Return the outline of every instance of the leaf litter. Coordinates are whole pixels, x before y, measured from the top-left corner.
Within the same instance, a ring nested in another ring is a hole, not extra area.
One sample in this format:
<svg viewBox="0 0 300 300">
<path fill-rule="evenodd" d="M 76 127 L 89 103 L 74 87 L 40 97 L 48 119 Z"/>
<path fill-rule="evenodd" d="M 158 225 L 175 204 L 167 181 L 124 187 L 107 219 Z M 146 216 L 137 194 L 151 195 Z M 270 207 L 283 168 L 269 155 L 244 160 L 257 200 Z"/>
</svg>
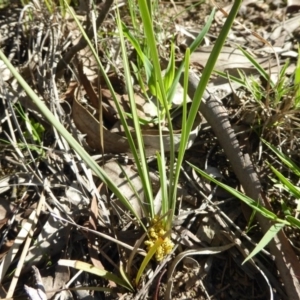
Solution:
<svg viewBox="0 0 300 300">
<path fill-rule="evenodd" d="M 33 287 L 31 299 L 67 297 L 60 289 L 71 286 L 86 289 L 84 294 L 75 289 L 68 297 L 114 298 L 141 299 L 153 295 L 154 299 L 247 299 L 253 297 L 266 300 L 270 292 L 283 299 L 285 293 L 273 262 L 267 250 L 263 254 L 267 265 L 260 259 L 242 265 L 250 247 L 260 240 L 261 233 L 255 225 L 247 235 L 241 228 L 246 228 L 244 207 L 235 199 L 221 193 L 213 186 L 200 180 L 200 185 L 193 185 L 194 179 L 186 177 L 181 178 L 182 199 L 178 199 L 180 204 L 176 229 L 172 235 L 178 246 L 172 259 L 168 258 L 159 265 L 152 262 L 136 293 L 128 293 L 99 277 L 85 274 L 57 265 L 58 259 L 91 260 L 94 266 L 119 274 L 120 265 L 127 263 L 131 251 L 112 241 L 120 240 L 129 245 L 131 250 L 142 235 L 135 225 L 135 220 L 101 184 L 39 113 L 27 98 L 10 88 L 16 86 L 6 68 L 1 65 L 1 157 L 1 232 L 4 238 L 1 247 L 1 298 L 24 295 L 24 285 L 33 286 L 42 280 L 46 294 Z M 126 155 L 130 155 L 129 147 L 121 128 L 112 131 L 118 118 L 104 82 L 99 90 L 97 67 L 86 47 L 77 53 L 70 69 L 78 74 L 72 78 L 70 71 L 65 71 L 65 81 L 52 81 L 48 74 L 54 71 L 51 61 L 51 47 L 57 57 L 79 41 L 80 33 L 72 20 L 57 30 L 57 40 L 63 43 L 54 45 L 47 39 L 53 19 L 47 19 L 47 12 L 38 2 L 34 2 L 34 17 L 38 18 L 41 26 L 37 26 L 24 17 L 23 22 L 32 29 L 22 34 L 23 39 L 29 31 L 34 38 L 34 51 L 31 59 L 24 55 L 11 57 L 23 76 L 31 83 L 58 118 L 90 152 L 98 156 L 100 141 L 99 104 L 98 93 L 102 92 L 104 100 L 102 104 L 105 117 L 102 131 L 104 135 L 105 155 L 99 158 L 99 163 L 111 171 L 110 175 L 122 188 L 137 210 L 143 197 L 141 183 L 134 170 L 134 164 L 131 160 L 120 169 L 120 160 L 126 161 Z M 242 70 L 264 83 L 251 65 L 236 47 L 235 43 L 258 54 L 260 62 L 268 72 L 277 74 L 281 67 L 270 53 L 275 46 L 281 62 L 290 57 L 291 75 L 294 69 L 299 18 L 297 1 L 288 1 L 286 8 L 281 0 L 274 3 L 266 1 L 244 1 L 237 19 L 239 23 L 234 26 L 217 64 L 217 70 L 236 74 L 237 69 Z M 238 134 L 244 142 L 244 146 L 258 162 L 257 166 L 268 190 L 268 197 L 289 199 L 286 194 L 280 195 L 267 178 L 271 173 L 262 162 L 266 159 L 271 160 L 276 169 L 281 167 L 270 152 L 258 153 L 258 137 L 246 126 L 240 127 L 247 113 L 258 111 L 258 105 L 249 93 L 235 103 L 230 102 L 230 95 L 237 92 L 240 86 L 233 86 L 226 82 L 220 87 L 215 76 L 208 87 L 214 92 L 224 90 L 223 100 L 227 107 Z M 203 168 L 207 166 L 215 174 L 222 174 L 222 178 L 227 184 L 237 187 L 235 177 L 223 154 L 205 121 L 199 119 L 198 123 L 205 122 L 195 131 L 195 138 L 186 158 Z M 297 137 L 298 115 L 296 110 L 291 117 L 275 129 L 265 127 L 264 135 L 271 142 L 281 146 L 295 161 L 299 161 Z M 105 56 L 116 41 L 108 39 L 101 49 L 101 57 L 111 72 L 110 78 L 125 110 L 129 107 L 122 79 L 122 62 Z M 28 115 L 44 124 L 43 143 L 37 146 L 34 140 L 24 136 L 25 120 L 11 108 L 19 99 Z M 192 55 L 192 67 L 202 70 L 214 41 L 224 20 L 224 15 L 219 11 L 205 45 Z M 203 22 L 210 9 L 206 3 L 201 10 L 191 9 L 176 17 L 176 21 L 188 32 L 198 32 L 200 25 L 192 20 Z M 185 6 L 164 3 L 161 10 L 171 33 L 174 29 L 170 12 L 177 12 Z M 1 36 L 7 35 L 7 26 L 21 26 L 16 17 L 13 22 L 0 21 Z M 299 249 L 298 232 L 287 230 L 295 249 Z M 253 35 L 253 31 L 275 43 L 271 49 Z M 113 20 L 108 17 L 103 26 L 107 33 L 114 30 Z M 276 109 L 267 107 L 267 100 L 262 110 L 270 117 L 277 113 Z M 147 147 L 149 157 L 158 150 L 152 139 Z M 178 47 L 188 44 L 180 31 L 177 37 Z M 136 255 L 130 272 L 135 273 L 141 257 Z M 46 47 L 45 56 L 39 56 L 44 46 L 39 36 L 45 36 Z M 94 236 L 91 230 L 110 236 L 111 240 Z M 12 279 L 11 273 L 15 267 L 20 274 L 19 280 Z M 30 246 L 26 252 L 20 245 L 26 237 Z M 137 93 L 136 100 L 142 109 L 145 100 Z M 145 136 L 157 135 L 152 129 L 146 128 Z M 2 15 L 19 16 L 10 12 L 9 8 Z M 135 181 L 129 184 L 125 177 L 135 177 Z M 146 120 L 148 109 L 139 113 Z M 11 41 L 5 39 L 5 51 L 10 45 Z M 197 198 L 193 205 L 185 198 Z M 109 290 L 97 291 L 96 287 L 105 287 Z M 160 46 L 169 45 L 166 38 Z M 47 278 L 55 284 L 46 285 Z M 90 293 L 87 287 L 94 287 L 94 292 Z M 27 48 L 21 49 L 23 54 L 31 49 Z M 280 204 L 278 200 L 274 202 L 275 209 Z M 37 203 L 42 204 L 42 209 L 37 210 Z M 31 224 L 36 214 L 39 220 Z M 35 230 L 28 235 L 32 224 Z M 190 170 L 184 165 L 187 176 Z M 33 265 L 34 276 L 29 272 Z M 27 263 L 18 264 L 23 258 Z M 168 268 L 168 272 L 162 273 L 163 268 Z M 156 170 L 155 163 L 148 162 Z M 61 20 L 59 13 L 54 16 Z M 28 16 L 23 9 L 23 16 Z M 178 263 L 184 256 L 183 263 Z"/>
</svg>

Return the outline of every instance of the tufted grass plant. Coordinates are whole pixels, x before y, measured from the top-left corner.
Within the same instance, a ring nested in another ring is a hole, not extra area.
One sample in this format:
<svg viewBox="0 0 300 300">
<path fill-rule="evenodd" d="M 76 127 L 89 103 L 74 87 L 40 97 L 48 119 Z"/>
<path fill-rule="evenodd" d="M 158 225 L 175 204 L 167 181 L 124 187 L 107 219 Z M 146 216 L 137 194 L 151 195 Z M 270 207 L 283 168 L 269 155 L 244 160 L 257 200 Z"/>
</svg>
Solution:
<svg viewBox="0 0 300 300">
<path fill-rule="evenodd" d="M 138 286 L 141 276 L 153 255 L 159 262 L 171 253 L 174 245 L 171 239 L 172 225 L 175 213 L 177 194 L 177 188 L 180 172 L 188 142 L 188 138 L 198 112 L 202 97 L 217 59 L 240 6 L 242 0 L 236 0 L 218 37 L 207 64 L 204 69 L 200 82 L 189 111 L 187 111 L 186 101 L 187 97 L 189 62 L 189 55 L 198 47 L 209 28 L 214 17 L 215 11 L 214 8 L 206 24 L 195 41 L 186 52 L 185 58 L 177 70 L 174 65 L 174 51 L 171 49 L 169 65 L 166 75 L 163 75 L 160 64 L 160 56 L 157 49 L 157 40 L 155 32 L 153 16 L 156 4 L 150 0 L 138 0 L 138 9 L 133 13 L 138 13 L 144 28 L 144 36 L 147 41 L 148 48 L 137 52 L 141 61 L 141 66 L 148 75 L 147 81 L 140 84 L 149 85 L 151 93 L 159 99 L 157 107 L 158 115 L 157 125 L 160 130 L 160 149 L 156 154 L 160 179 L 162 208 L 158 215 L 154 209 L 154 198 L 149 175 L 146 154 L 134 97 L 134 93 L 132 85 L 130 65 L 125 44 L 126 38 L 139 51 L 139 46 L 138 39 L 134 36 L 134 32 L 129 32 L 122 22 L 117 8 L 115 11 L 121 48 L 121 53 L 124 66 L 124 72 L 131 110 L 131 117 L 133 121 L 136 140 L 134 139 L 127 123 L 127 117 L 118 101 L 112 85 L 107 76 L 96 50 L 84 31 L 72 8 L 70 8 L 67 1 L 64 2 L 67 10 L 72 15 L 95 57 L 99 70 L 112 94 L 121 121 L 144 189 L 145 197 L 142 209 L 149 221 L 148 229 L 144 225 L 126 197 L 120 191 L 114 182 L 59 122 L 7 59 L 0 50 L 0 57 L 40 111 L 90 168 L 133 215 L 144 230 L 147 238 L 145 242 L 148 253 L 142 262 L 134 281 L 136 286 Z M 179 151 L 175 152 L 174 141 L 174 134 L 170 112 L 170 103 L 176 87 L 181 76 L 185 77 L 183 109 L 183 118 L 181 141 Z M 123 279 L 119 280 L 110 275 L 105 277 L 106 272 L 97 272 L 93 269 L 98 275 L 114 281 L 131 290 L 132 278 L 128 279 L 124 271 L 119 269 Z M 168 163 L 164 147 L 162 133 L 162 123 L 168 127 L 171 148 Z M 83 264 L 69 263 L 72 267 L 79 268 Z M 133 7 L 135 2 L 131 1 L 128 6 Z"/>
</svg>

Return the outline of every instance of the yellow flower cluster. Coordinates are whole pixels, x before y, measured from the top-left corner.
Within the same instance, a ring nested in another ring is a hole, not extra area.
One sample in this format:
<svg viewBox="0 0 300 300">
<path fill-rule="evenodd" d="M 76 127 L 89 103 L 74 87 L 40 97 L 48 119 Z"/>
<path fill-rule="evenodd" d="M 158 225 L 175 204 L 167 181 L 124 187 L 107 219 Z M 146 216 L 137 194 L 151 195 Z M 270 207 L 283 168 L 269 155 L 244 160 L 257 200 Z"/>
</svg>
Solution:
<svg viewBox="0 0 300 300">
<path fill-rule="evenodd" d="M 147 247 L 148 252 L 160 238 L 161 239 L 163 240 L 162 244 L 156 249 L 155 257 L 157 261 L 161 261 L 166 255 L 170 254 L 174 246 L 174 244 L 169 237 L 165 237 L 163 236 L 167 233 L 166 232 L 163 228 L 163 223 L 161 219 L 159 222 L 159 217 L 155 216 L 151 223 L 152 223 L 152 227 L 149 230 L 149 240 L 145 240 L 145 244 Z"/>
</svg>

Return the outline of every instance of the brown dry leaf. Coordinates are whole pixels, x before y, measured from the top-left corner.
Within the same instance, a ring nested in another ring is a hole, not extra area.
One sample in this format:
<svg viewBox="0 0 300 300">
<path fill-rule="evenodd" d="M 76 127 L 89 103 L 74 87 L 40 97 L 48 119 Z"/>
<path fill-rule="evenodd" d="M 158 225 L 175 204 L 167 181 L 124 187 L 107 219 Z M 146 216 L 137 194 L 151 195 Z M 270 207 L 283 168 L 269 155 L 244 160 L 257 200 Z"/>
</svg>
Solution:
<svg viewBox="0 0 300 300">
<path fill-rule="evenodd" d="M 88 205 L 90 201 L 89 200 L 82 192 L 80 189 L 80 185 L 76 182 L 72 182 L 70 185 L 66 186 L 65 190 L 65 194 L 67 199 L 69 203 L 74 205 L 75 206 Z"/>
<path fill-rule="evenodd" d="M 13 240 L 9 240 L 3 244 L 1 248 L 0 255 L 0 260 L 2 260 L 2 258 L 6 256 L 8 252 L 14 243 L 14 241 Z"/>
<path fill-rule="evenodd" d="M 51 215 L 49 215 L 48 219 L 44 226 L 43 226 L 42 230 L 36 239 L 36 243 L 30 248 L 27 256 L 26 257 L 26 262 L 23 267 L 23 271 L 28 270 L 31 266 L 40 264 L 50 259 L 49 258 L 58 253 L 65 247 L 68 239 L 69 232 L 71 227 L 68 225 L 64 225 L 54 217 Z M 54 207 L 53 211 L 56 215 L 60 216 L 61 215 L 58 209 Z"/>
<path fill-rule="evenodd" d="M 114 90 L 117 94 L 122 95 L 127 93 L 126 83 L 124 82 L 124 78 L 121 76 L 112 71 L 106 74 Z M 99 78 L 101 87 L 108 88 L 107 84 L 103 76 L 100 76 Z M 95 84 L 94 82 L 93 84 Z"/>
<path fill-rule="evenodd" d="M 91 81 L 95 79 L 99 76 L 99 68 L 96 61 L 94 56 L 89 46 L 86 47 L 78 52 L 77 54 L 77 58 L 80 63 L 83 72 L 87 77 L 89 81 Z"/>
<path fill-rule="evenodd" d="M 135 94 L 134 100 L 135 100 L 137 111 L 137 113 L 139 117 L 148 121 L 150 121 L 155 117 L 157 117 L 157 109 L 155 105 L 153 103 L 146 100 L 144 98 L 137 94 Z M 127 106 L 129 110 L 128 112 L 130 112 L 131 111 L 129 103 L 129 98 L 127 95 L 123 95 L 122 98 L 122 103 Z"/>
<path fill-rule="evenodd" d="M 172 103 L 173 107 L 177 107 L 182 105 L 183 104 L 184 96 L 184 90 L 182 86 L 178 83 L 176 86 L 175 91 L 174 98 L 173 96 Z M 187 96 L 187 103 L 193 102 L 192 101 L 188 95 Z"/>
<path fill-rule="evenodd" d="M 21 185 L 26 184 L 31 181 L 31 185 L 34 186 L 39 186 L 42 184 L 35 178 L 34 178 L 32 174 L 23 172 L 17 172 L 12 175 L 8 175 L 4 176 L 0 179 L 0 194 L 1 194 L 7 191 L 12 188 L 13 185 L 10 184 L 10 181 L 14 180 L 12 179 L 16 180 L 17 184 Z M 1 202 L 2 205 L 5 202 Z"/>
<path fill-rule="evenodd" d="M 157 109 L 153 103 L 148 101 L 144 98 L 138 94 L 134 94 L 134 98 L 137 110 L 137 113 L 138 117 L 143 119 L 147 121 L 151 121 L 153 118 L 157 117 Z M 118 101 L 126 113 L 131 113 L 131 111 L 129 99 L 128 95 L 123 94 L 125 95 L 120 96 L 116 94 Z M 117 111 L 117 109 L 114 101 L 110 91 L 107 89 L 102 89 L 102 93 L 103 101 L 105 101 L 115 110 L 113 111 Z"/>
<path fill-rule="evenodd" d="M 33 267 L 35 282 L 34 287 L 24 286 L 26 292 L 31 300 L 42 300 L 51 299 L 56 293 L 58 291 L 65 287 L 67 283 L 70 279 L 70 275 L 69 268 L 64 266 L 57 265 L 55 268 L 55 277 L 49 275 L 41 276 L 39 271 L 34 265 Z M 58 300 L 58 296 L 60 300 L 67 299 L 72 299 L 70 291 L 60 291 L 59 294 L 54 298 Z M 68 296 L 67 298 L 66 293 Z"/>
<path fill-rule="evenodd" d="M 206 243 L 209 245 L 218 246 L 220 242 L 220 241 L 217 236 L 220 232 L 221 229 L 217 222 L 214 222 L 211 215 L 207 215 L 209 216 L 204 216 L 199 227 L 198 228 L 196 235 L 198 239 L 202 242 Z"/>
<path fill-rule="evenodd" d="M 1 59 L 0 62 L 0 73 L 1 79 L 5 82 L 12 78 L 12 74 L 11 73 L 7 67 Z"/>
<path fill-rule="evenodd" d="M 27 253 L 29 244 L 24 242 L 27 238 L 32 239 L 31 231 L 36 224 L 37 220 L 36 216 L 38 210 L 41 211 L 41 202 L 40 202 L 37 210 L 32 211 L 29 217 L 24 223 L 18 233 L 14 241 L 14 243 L 5 256 L 1 261 L 0 266 L 0 283 L 3 279 L 5 277 L 6 273 L 14 260 L 15 257 L 20 250 L 22 250 L 22 255 L 21 255 L 17 266 L 15 269 L 15 274 L 20 274 L 21 268 L 24 270 L 24 253 Z M 20 276 L 15 275 L 11 281 L 10 286 L 7 293 L 7 298 L 12 297 L 18 281 Z M 23 245 L 23 247 L 20 246 Z"/>
<path fill-rule="evenodd" d="M 53 285 L 51 288 L 45 290 L 47 290 L 47 291 L 51 290 L 55 292 L 65 287 L 65 286 L 70 279 L 70 272 L 69 268 L 64 266 L 56 265 L 55 269 L 55 273 Z M 61 294 L 66 292 L 67 291 L 63 291 L 59 293 Z M 52 295 L 48 295 L 49 300 L 51 296 Z M 62 296 L 60 299 L 64 299 Z"/>
<path fill-rule="evenodd" d="M 157 151 L 161 150 L 160 149 L 160 143 L 159 130 L 152 129 L 154 130 L 142 130 L 142 134 L 144 141 L 145 146 L 147 150 L 147 153 L 153 152 L 153 154 Z M 187 149 L 191 147 L 200 130 L 201 124 L 201 118 L 200 114 L 198 114 L 194 123 L 194 126 L 192 130 L 188 139 L 188 142 Z M 162 137 L 165 151 L 170 151 L 170 137 L 169 132 L 165 131 L 166 132 L 162 132 Z M 174 132 L 173 136 L 175 149 L 177 151 L 179 150 L 181 139 L 181 131 L 177 130 L 179 131 Z"/>
<path fill-rule="evenodd" d="M 51 286 L 52 286 L 52 280 L 53 278 L 51 276 L 45 277 L 43 281 L 39 271 L 35 266 L 32 266 L 34 273 L 35 288 L 24 285 L 24 288 L 30 300 L 47 300 L 47 297 L 46 292 L 47 288 L 44 284 L 44 280 L 47 283 L 48 287 Z"/>
<path fill-rule="evenodd" d="M 81 64 L 80 63 L 78 68 L 79 80 L 81 84 L 82 84 L 86 92 L 91 105 L 98 111 L 99 110 L 99 106 L 100 100 L 98 95 L 97 95 L 95 90 L 91 82 L 87 76 L 83 72 Z M 106 103 L 105 104 L 102 100 L 102 109 L 105 120 L 113 124 L 117 121 L 117 113 L 115 109 L 111 107 Z M 102 96 L 105 100 L 105 95 L 107 92 L 107 90 L 101 89 Z"/>
<path fill-rule="evenodd" d="M 106 270 L 105 269 L 102 263 L 99 259 L 99 250 L 97 248 L 96 243 L 96 238 L 95 234 L 89 231 L 88 231 L 87 235 L 88 239 L 88 247 L 91 260 L 94 266 L 102 270 Z M 94 195 L 91 202 L 90 210 L 89 225 L 89 229 L 96 231 L 97 231 L 98 215 L 98 208 L 97 197 Z M 116 283 L 110 280 L 109 279 L 109 283 L 110 287 L 117 287 Z M 99 186 L 98 191 L 100 191 L 100 187 Z"/>
<path fill-rule="evenodd" d="M 215 19 L 219 24 L 222 20 L 228 16 L 225 14 L 229 14 L 232 8 L 233 4 L 229 4 L 227 5 L 222 7 L 222 10 L 218 10 L 215 15 Z M 257 0 L 246 0 L 242 1 L 239 11 L 241 12 L 244 11 L 247 5 L 257 2 Z M 224 10 L 224 14 L 223 12 Z"/>
<path fill-rule="evenodd" d="M 74 96 L 73 106 L 72 104 L 73 117 L 75 124 L 79 130 L 83 133 L 87 135 L 86 141 L 90 147 L 97 150 L 101 150 L 100 135 L 100 126 L 99 121 L 82 106 L 76 99 Z M 103 127 L 103 136 L 105 151 L 107 153 L 130 153 L 130 149 L 126 138 L 119 135 L 111 132 Z"/>
<path fill-rule="evenodd" d="M 87 235 L 88 239 L 88 247 L 91 260 L 94 266 L 102 270 L 104 270 L 105 269 L 101 262 L 98 258 L 98 250 L 96 246 L 96 238 L 95 234 L 89 231 L 88 231 Z M 97 197 L 94 195 L 91 202 L 90 210 L 89 225 L 89 229 L 97 231 L 98 208 Z"/>
<path fill-rule="evenodd" d="M 74 19 L 73 16 L 68 13 L 67 12 L 65 17 L 66 21 L 66 29 L 67 27 L 66 33 L 66 37 L 70 35 L 71 35 L 72 44 L 74 45 L 77 44 L 82 36 L 82 35 L 79 29 L 78 28 L 77 24 Z M 84 16 L 77 15 L 77 18 L 81 21 L 83 21 L 87 18 Z"/>
<path fill-rule="evenodd" d="M 0 198 L 0 229 L 6 224 L 8 220 L 10 215 L 11 215 L 13 211 L 13 207 L 8 201 L 3 198 Z"/>
<path fill-rule="evenodd" d="M 299 8 L 300 4 L 300 0 L 288 0 L 287 3 L 288 8 L 289 7 L 294 6 L 298 6 Z"/>
<path fill-rule="evenodd" d="M 117 113 L 117 108 L 114 101 L 111 93 L 110 90 L 102 88 L 101 90 L 102 94 L 103 103 L 104 105 L 107 103 L 109 109 L 108 110 L 109 115 L 106 114 L 104 109 L 103 111 L 104 117 L 109 121 L 114 121 L 114 123 L 113 128 L 118 128 L 119 119 Z M 130 113 L 129 107 L 127 103 L 122 100 L 122 96 L 116 93 L 116 98 L 118 102 L 122 107 L 124 112 Z M 123 132 L 123 130 L 115 130 L 112 132 Z M 111 114 L 114 119 L 114 120 L 110 117 Z M 130 120 L 126 120 L 129 122 L 130 124 Z"/>
<path fill-rule="evenodd" d="M 84 67 L 81 61 L 79 64 L 77 68 L 79 77 L 79 81 L 83 86 L 86 92 L 91 105 L 95 108 L 98 109 L 99 109 L 99 98 L 94 90 L 94 89 L 91 83 L 91 79 L 90 81 L 88 77 L 84 72 Z"/>
<path fill-rule="evenodd" d="M 119 189 L 121 192 L 128 200 L 139 217 L 142 217 L 143 215 L 141 207 L 139 200 L 132 188 L 132 185 L 138 194 L 141 201 L 144 201 L 144 197 L 143 186 L 140 178 L 137 172 L 130 165 L 126 165 L 122 166 L 123 169 L 126 174 L 125 176 L 119 164 L 115 161 L 111 161 L 104 164 L 104 169 L 107 174 Z M 131 183 L 128 182 L 126 176 L 130 179 Z"/>
<path fill-rule="evenodd" d="M 75 124 L 79 130 L 87 135 L 87 142 L 93 149 L 101 150 L 100 135 L 100 128 L 99 121 L 90 114 L 76 99 L 75 92 L 73 95 L 73 116 Z M 119 123 L 115 122 L 111 132 L 103 128 L 104 151 L 107 153 L 130 153 L 129 146 L 125 137 L 123 137 L 124 131 Z M 146 121 L 150 121 L 157 116 L 157 109 L 154 104 L 137 94 L 135 94 L 135 100 L 138 116 Z M 148 156 L 153 155 L 160 150 L 159 131 L 155 130 L 145 131 L 143 130 L 142 134 L 143 134 L 146 153 Z M 93 107 L 98 108 L 99 106 L 99 101 L 91 82 L 84 73 L 83 69 L 82 62 L 78 62 L 78 70 L 80 81 L 83 85 Z M 101 90 L 103 102 L 109 103 L 113 111 L 113 113 L 103 106 L 104 117 L 108 117 L 108 120 L 114 122 L 116 119 L 116 113 L 117 109 L 110 91 L 106 89 Z M 116 94 L 117 100 L 121 105 L 125 112 L 130 113 L 131 111 L 128 95 L 120 96 Z M 198 135 L 201 123 L 201 119 L 199 116 L 196 120 L 194 128 L 190 135 L 189 139 L 188 148 L 191 146 L 197 135 Z M 168 131 L 163 137 L 165 151 L 170 151 L 170 139 Z M 179 149 L 181 138 L 181 133 L 174 133 L 175 146 L 175 150 Z M 130 125 L 130 120 L 128 120 L 128 124 Z"/>
<path fill-rule="evenodd" d="M 241 69 L 246 72 L 250 69 L 253 73 L 254 68 L 249 61 L 240 50 L 230 47 L 223 47 L 215 66 L 214 69 L 222 72 L 227 71 L 230 73 L 234 72 L 237 69 Z M 204 67 L 205 66 L 212 51 L 213 46 L 209 46 L 207 47 L 201 47 L 191 54 L 190 60 L 192 64 L 193 63 L 198 64 Z M 272 60 L 264 57 L 265 58 L 256 58 L 256 60 L 260 65 L 264 67 L 277 66 L 276 59 Z"/>
<path fill-rule="evenodd" d="M 288 35 L 292 34 L 295 30 L 299 28 L 300 20 L 300 14 L 299 14 L 294 17 L 290 19 L 286 20 L 279 25 L 279 26 L 274 29 L 273 30 L 271 36 L 270 34 L 270 39 L 276 42 L 275 46 L 284 46 L 285 39 Z M 281 43 L 279 44 L 277 44 L 276 39 L 277 39 L 280 38 Z"/>
<path fill-rule="evenodd" d="M 12 176 L 7 175 L 9 176 L 5 176 L 0 179 L 0 194 L 4 193 L 10 189 L 11 187 L 9 183 L 12 177 Z M 7 203 L 5 201 L 1 203 L 2 205 Z M 1 214 L 0 217 L 1 219 Z"/>
<path fill-rule="evenodd" d="M 100 128 L 99 121 L 91 114 L 74 98 L 73 105 L 73 119 L 78 129 L 83 133 L 87 135 L 87 142 L 91 148 L 101 150 L 100 143 Z M 106 153 L 126 153 L 130 154 L 131 152 L 126 138 L 120 135 L 103 128 L 104 140 L 104 149 Z M 144 140 L 146 154 L 149 156 L 154 154 L 160 150 L 159 139 L 159 130 L 143 130 L 142 133 Z M 195 121 L 195 125 L 189 137 L 188 148 L 190 148 L 199 132 L 201 125 L 201 118 L 199 114 Z M 169 133 L 165 132 L 163 135 L 164 147 L 165 151 L 170 151 L 170 140 Z M 174 135 L 175 149 L 178 150 L 180 145 L 181 137 L 181 133 L 175 133 Z"/>
</svg>

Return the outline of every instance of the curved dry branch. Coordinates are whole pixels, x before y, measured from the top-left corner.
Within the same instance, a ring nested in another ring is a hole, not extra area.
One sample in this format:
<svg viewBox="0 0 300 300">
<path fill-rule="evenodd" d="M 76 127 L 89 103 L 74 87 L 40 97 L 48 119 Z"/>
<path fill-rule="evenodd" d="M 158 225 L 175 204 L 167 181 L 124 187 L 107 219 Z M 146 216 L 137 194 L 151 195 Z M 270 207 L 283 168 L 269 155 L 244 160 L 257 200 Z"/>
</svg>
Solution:
<svg viewBox="0 0 300 300">
<path fill-rule="evenodd" d="M 63 71 L 64 67 L 68 65 L 71 61 L 74 56 L 74 55 L 87 46 L 87 40 L 82 36 L 77 44 L 72 47 L 63 57 L 58 63 L 56 73 L 58 78 L 62 74 L 59 74 Z M 96 22 L 96 30 L 98 30 L 101 25 L 104 21 L 107 15 L 112 4 L 113 4 L 113 0 L 106 0 L 106 2 L 102 5 L 101 6 L 101 11 L 98 16 Z M 94 29 L 92 24 L 88 27 L 87 34 L 88 39 L 92 39 L 94 35 Z"/>
<path fill-rule="evenodd" d="M 240 148 L 239 143 L 229 121 L 228 114 L 221 101 L 207 92 L 205 92 L 200 107 L 200 111 L 212 128 L 218 140 L 231 164 L 235 174 L 240 182 L 247 196 L 255 200 L 257 199 L 260 203 L 268 209 L 272 210 L 269 203 L 262 197 L 261 185 L 260 181 L 248 154 L 243 154 Z M 300 263 L 296 256 L 283 231 L 280 231 L 276 237 L 270 242 L 270 253 L 275 256 L 275 261 L 286 290 L 289 299 L 300 299 L 300 284 L 298 278 L 300 278 Z M 189 79 L 188 95 L 192 100 L 200 80 L 190 71 Z M 263 233 L 267 232 L 272 224 L 269 220 L 257 213 L 257 219 L 262 229 Z"/>
</svg>

